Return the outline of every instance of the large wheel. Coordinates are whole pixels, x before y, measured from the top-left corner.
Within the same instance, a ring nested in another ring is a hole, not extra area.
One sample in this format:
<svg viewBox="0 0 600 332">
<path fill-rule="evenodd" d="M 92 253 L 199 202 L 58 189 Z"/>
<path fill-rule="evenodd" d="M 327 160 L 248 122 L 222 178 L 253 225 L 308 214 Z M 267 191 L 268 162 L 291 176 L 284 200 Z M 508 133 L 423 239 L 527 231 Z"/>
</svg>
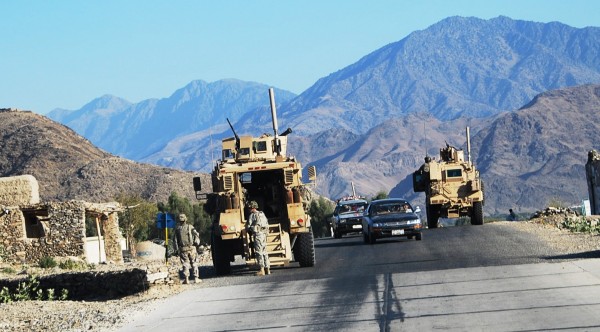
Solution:
<svg viewBox="0 0 600 332">
<path fill-rule="evenodd" d="M 231 269 L 229 257 L 230 257 L 230 249 L 219 236 L 215 235 L 214 232 L 211 232 L 211 249 L 213 264 L 217 275 L 226 275 L 231 273 Z"/>
<path fill-rule="evenodd" d="M 334 230 L 334 238 L 340 238 L 342 237 L 342 233 L 336 230 Z"/>
<path fill-rule="evenodd" d="M 428 228 L 437 228 L 438 224 L 438 220 L 440 216 L 440 206 L 438 205 L 431 205 L 429 202 L 428 197 L 427 199 L 426 207 Z"/>
<path fill-rule="evenodd" d="M 376 241 L 376 236 L 372 233 L 370 229 L 369 228 L 368 235 L 368 239 L 370 244 L 374 244 Z"/>
<path fill-rule="evenodd" d="M 313 235 L 312 230 L 308 233 L 301 233 L 297 235 L 298 237 L 295 244 L 293 249 L 294 253 L 295 260 L 298 261 L 301 267 L 311 267 L 315 265 L 315 258 L 314 239 Z"/>
<path fill-rule="evenodd" d="M 481 202 L 474 202 L 473 205 L 470 218 L 471 218 L 471 224 L 474 225 L 483 225 L 484 221 L 483 212 L 483 203 Z"/>
</svg>

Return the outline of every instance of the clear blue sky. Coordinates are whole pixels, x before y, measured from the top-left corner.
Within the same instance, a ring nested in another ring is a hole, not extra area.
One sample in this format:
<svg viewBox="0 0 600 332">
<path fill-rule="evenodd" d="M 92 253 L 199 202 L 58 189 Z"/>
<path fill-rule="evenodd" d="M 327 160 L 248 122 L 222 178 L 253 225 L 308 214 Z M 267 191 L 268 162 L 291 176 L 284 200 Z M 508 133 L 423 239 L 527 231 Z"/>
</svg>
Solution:
<svg viewBox="0 0 600 332">
<path fill-rule="evenodd" d="M 511 18 L 540 22 L 558 21 L 574 27 L 600 26 L 600 0 L 525 0 L 421 1 L 379 0 L 375 1 L 329 0 L 276 1 L 258 0 L 183 1 L 125 0 L 82 1 L 78 0 L 1 0 L 0 5 L 0 107 L 12 107 L 46 113 L 55 108 L 77 109 L 93 99 L 105 94 L 111 94 L 135 102 L 150 98 L 164 98 L 193 80 L 199 79 L 211 82 L 226 78 L 257 82 L 300 93 L 322 78 L 357 61 L 362 57 L 388 44 L 401 40 L 413 31 L 421 30 L 449 16 L 471 16 L 487 19 L 503 15 Z"/>
</svg>

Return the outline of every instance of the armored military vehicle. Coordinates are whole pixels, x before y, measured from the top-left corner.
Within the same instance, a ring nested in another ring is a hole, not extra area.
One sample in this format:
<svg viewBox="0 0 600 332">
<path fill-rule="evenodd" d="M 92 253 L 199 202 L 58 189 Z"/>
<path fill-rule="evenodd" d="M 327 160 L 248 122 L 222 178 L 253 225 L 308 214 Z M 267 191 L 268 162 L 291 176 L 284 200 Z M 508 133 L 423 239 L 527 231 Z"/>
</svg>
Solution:
<svg viewBox="0 0 600 332">
<path fill-rule="evenodd" d="M 212 217 L 211 238 L 212 261 L 218 275 L 231 273 L 231 265 L 236 255 L 241 255 L 250 266 L 256 264 L 250 236 L 245 228 L 250 212 L 246 205 L 251 201 L 256 201 L 269 220 L 269 229 L 267 250 L 271 266 L 286 266 L 292 261 L 297 261 L 301 267 L 313 266 L 315 262 L 314 240 L 311 225 L 311 219 L 307 212 L 310 198 L 310 190 L 302 181 L 302 164 L 292 156 L 286 156 L 287 136 L 292 130 L 288 129 L 279 135 L 273 89 L 269 89 L 274 135 L 264 134 L 260 137 L 238 136 L 230 122 L 228 122 L 235 137 L 222 139 L 222 155 L 212 171 L 212 193 L 202 195 L 200 178 L 194 178 L 194 188 L 197 198 L 205 201 L 205 209 Z M 309 180 L 313 183 L 316 179 L 316 170 L 313 166 L 308 169 Z"/>
<path fill-rule="evenodd" d="M 413 191 L 426 193 L 426 209 L 429 228 L 437 228 L 439 217 L 448 218 L 455 218 L 469 215 L 472 225 L 482 225 L 484 221 L 483 213 L 484 197 L 484 185 L 479 173 L 471 161 L 469 127 L 466 128 L 468 160 L 465 161 L 464 151 L 451 146 L 446 143 L 446 147 L 440 149 L 440 160 L 435 160 L 426 155 L 425 162 L 418 170 L 413 173 Z"/>
</svg>

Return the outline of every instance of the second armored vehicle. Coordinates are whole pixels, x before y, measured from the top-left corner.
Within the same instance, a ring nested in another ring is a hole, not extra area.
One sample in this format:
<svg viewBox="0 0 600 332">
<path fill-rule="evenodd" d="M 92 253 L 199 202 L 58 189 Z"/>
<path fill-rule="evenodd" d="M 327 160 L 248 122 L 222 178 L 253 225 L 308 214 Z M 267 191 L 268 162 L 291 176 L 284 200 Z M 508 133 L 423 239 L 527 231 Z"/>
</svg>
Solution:
<svg viewBox="0 0 600 332">
<path fill-rule="evenodd" d="M 426 196 L 427 223 L 429 228 L 437 228 L 439 217 L 448 218 L 455 218 L 465 216 L 470 217 L 472 225 L 482 225 L 484 221 L 483 211 L 484 199 L 484 185 L 479 173 L 471 161 L 470 152 L 470 142 L 469 127 L 466 128 L 468 160 L 465 160 L 464 151 L 447 144 L 445 148 L 440 149 L 440 159 L 436 160 L 426 157 L 425 162 L 418 170 L 413 173 L 413 191 L 418 192 L 425 192 Z"/>
</svg>

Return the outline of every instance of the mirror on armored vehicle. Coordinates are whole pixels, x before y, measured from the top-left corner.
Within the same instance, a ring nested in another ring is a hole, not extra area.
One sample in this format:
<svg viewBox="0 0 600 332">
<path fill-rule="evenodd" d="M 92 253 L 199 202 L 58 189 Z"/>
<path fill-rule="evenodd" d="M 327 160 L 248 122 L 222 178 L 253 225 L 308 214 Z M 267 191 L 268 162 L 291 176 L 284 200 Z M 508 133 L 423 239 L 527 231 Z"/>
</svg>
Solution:
<svg viewBox="0 0 600 332">
<path fill-rule="evenodd" d="M 316 166 L 313 165 L 308 167 L 308 173 L 309 181 L 314 183 L 315 181 L 316 183 L 316 176 L 317 178 L 316 171 Z"/>
<path fill-rule="evenodd" d="M 202 187 L 201 185 L 201 181 L 200 177 L 194 177 L 193 180 L 193 187 L 196 192 L 201 191 Z"/>
</svg>

